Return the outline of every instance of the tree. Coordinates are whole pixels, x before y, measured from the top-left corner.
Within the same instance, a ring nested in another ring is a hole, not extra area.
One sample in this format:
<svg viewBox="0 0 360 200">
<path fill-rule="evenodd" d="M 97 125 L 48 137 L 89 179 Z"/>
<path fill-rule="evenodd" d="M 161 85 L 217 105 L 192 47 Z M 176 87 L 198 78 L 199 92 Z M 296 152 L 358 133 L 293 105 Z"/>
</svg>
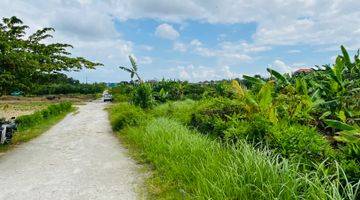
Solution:
<svg viewBox="0 0 360 200">
<path fill-rule="evenodd" d="M 71 57 L 71 53 L 67 51 L 68 48 L 72 48 L 72 46 L 68 44 L 56 43 L 44 43 L 44 40 L 53 37 L 50 33 L 55 30 L 52 28 L 44 28 L 39 30 L 27 37 L 26 31 L 29 27 L 23 24 L 21 20 L 14 16 L 10 18 L 3 18 L 0 24 L 0 96 L 8 93 L 14 90 L 21 90 L 25 92 L 30 91 L 34 88 L 34 83 L 39 76 L 56 73 L 62 71 L 79 70 L 83 68 L 93 69 L 97 66 L 103 65 L 100 63 L 94 63 L 82 57 Z"/>
<path fill-rule="evenodd" d="M 140 83 L 142 83 L 143 82 L 138 73 L 138 69 L 137 64 L 134 58 L 130 55 L 129 54 L 129 58 L 131 65 L 131 67 L 127 67 L 121 66 L 119 68 L 129 73 L 131 78 L 132 80 L 135 75 Z"/>
</svg>

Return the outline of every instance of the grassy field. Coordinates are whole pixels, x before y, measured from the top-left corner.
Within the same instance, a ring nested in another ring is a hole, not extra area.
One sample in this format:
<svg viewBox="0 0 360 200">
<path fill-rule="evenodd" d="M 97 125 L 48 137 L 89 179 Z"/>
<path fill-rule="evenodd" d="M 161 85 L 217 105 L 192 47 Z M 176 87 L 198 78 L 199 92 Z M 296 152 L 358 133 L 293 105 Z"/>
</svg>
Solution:
<svg viewBox="0 0 360 200">
<path fill-rule="evenodd" d="M 121 141 L 130 149 L 131 155 L 140 162 L 148 165 L 152 173 L 147 182 L 149 196 L 153 199 L 320 199 L 356 199 L 356 191 L 359 187 L 339 180 L 343 175 L 340 167 L 336 174 L 329 174 L 325 166 L 319 165 L 315 171 L 303 171 L 298 164 L 282 158 L 265 148 L 256 148 L 245 142 L 240 142 L 235 146 L 224 144 L 187 127 L 183 122 L 188 118 L 188 112 L 177 112 L 171 113 L 165 112 L 167 105 L 163 105 L 147 111 L 126 103 L 121 103 L 111 107 L 109 110 L 111 123 Z M 187 108 L 195 102 L 189 101 L 175 103 L 173 109 L 176 110 L 184 106 Z"/>
</svg>

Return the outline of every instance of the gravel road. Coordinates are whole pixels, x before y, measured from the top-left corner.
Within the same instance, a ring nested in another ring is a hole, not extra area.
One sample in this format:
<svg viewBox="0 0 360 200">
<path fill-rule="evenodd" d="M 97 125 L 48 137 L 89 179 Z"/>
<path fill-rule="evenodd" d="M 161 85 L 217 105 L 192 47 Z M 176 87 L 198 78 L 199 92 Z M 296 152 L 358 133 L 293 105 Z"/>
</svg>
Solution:
<svg viewBox="0 0 360 200">
<path fill-rule="evenodd" d="M 141 198 L 138 194 L 140 189 L 142 176 L 139 170 L 139 166 L 127 156 L 127 151 L 119 143 L 116 137 L 113 136 L 105 108 L 106 104 L 101 102 L 91 102 L 81 106 L 76 114 L 69 114 L 66 118 L 39 137 L 25 144 L 22 144 L 12 151 L 0 157 L 0 199 L 13 200 L 38 200 L 48 199 L 52 200 L 63 199 L 85 200 L 100 199 L 108 200 L 113 199 L 129 200 Z"/>
</svg>

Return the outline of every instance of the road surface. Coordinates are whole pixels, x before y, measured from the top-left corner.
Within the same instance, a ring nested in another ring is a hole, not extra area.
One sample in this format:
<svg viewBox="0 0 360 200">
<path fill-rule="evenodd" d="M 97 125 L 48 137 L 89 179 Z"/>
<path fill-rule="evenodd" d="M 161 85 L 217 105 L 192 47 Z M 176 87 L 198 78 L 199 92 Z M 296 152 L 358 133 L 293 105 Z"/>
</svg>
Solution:
<svg viewBox="0 0 360 200">
<path fill-rule="evenodd" d="M 64 199 L 85 200 L 100 199 L 109 200 L 113 199 L 130 200 L 139 198 L 139 190 L 141 186 L 141 173 L 139 173 L 139 166 L 127 156 L 127 152 L 119 143 L 117 139 L 112 133 L 105 108 L 106 104 L 101 102 L 91 102 L 81 106 L 76 114 L 70 114 L 60 122 L 45 133 L 39 137 L 25 144 L 20 145 L 15 149 L 0 157 L 0 199 L 13 200 L 39 200 L 47 199 L 51 200 Z"/>
</svg>

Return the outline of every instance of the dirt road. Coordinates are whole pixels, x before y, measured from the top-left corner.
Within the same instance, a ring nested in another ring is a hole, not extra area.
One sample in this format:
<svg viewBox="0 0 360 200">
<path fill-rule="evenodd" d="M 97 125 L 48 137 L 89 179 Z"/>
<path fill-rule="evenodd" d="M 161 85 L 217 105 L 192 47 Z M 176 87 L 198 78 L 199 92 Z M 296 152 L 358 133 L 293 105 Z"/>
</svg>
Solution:
<svg viewBox="0 0 360 200">
<path fill-rule="evenodd" d="M 141 184 L 141 177 L 138 167 L 135 162 L 126 156 L 126 151 L 112 134 L 106 111 L 104 111 L 105 104 L 101 102 L 92 102 L 80 107 L 78 113 L 69 115 L 63 120 L 41 136 L 25 144 L 21 145 L 12 151 L 0 157 L 0 199 L 13 200 L 33 200 L 48 199 L 53 200 L 62 199 L 66 200 L 70 199 L 79 200 L 102 199 L 106 200 L 115 199 L 129 200 L 139 198 L 138 191 Z"/>
</svg>

